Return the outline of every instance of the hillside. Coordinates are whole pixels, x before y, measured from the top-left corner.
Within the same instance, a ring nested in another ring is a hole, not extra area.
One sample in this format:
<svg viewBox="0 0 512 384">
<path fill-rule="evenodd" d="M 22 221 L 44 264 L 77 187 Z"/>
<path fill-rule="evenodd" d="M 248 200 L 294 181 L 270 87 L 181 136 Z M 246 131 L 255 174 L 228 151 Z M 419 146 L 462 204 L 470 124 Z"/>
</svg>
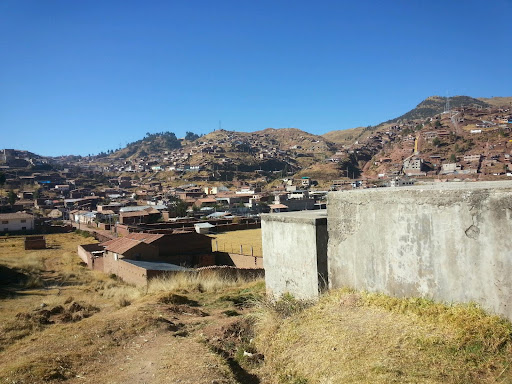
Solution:
<svg viewBox="0 0 512 384">
<path fill-rule="evenodd" d="M 126 147 L 117 151 L 113 152 L 112 157 L 117 158 L 143 157 L 149 154 L 174 150 L 180 148 L 181 144 L 174 133 L 170 132 L 162 132 L 153 134 L 147 133 L 144 138 L 128 144 Z"/>
<path fill-rule="evenodd" d="M 447 97 L 431 96 L 421 102 L 412 110 L 394 119 L 379 125 L 329 132 L 321 136 L 308 133 L 296 128 L 270 128 L 253 132 L 244 132 L 217 130 L 201 137 L 188 131 L 185 139 L 179 139 L 171 132 L 150 134 L 116 151 L 78 159 L 69 158 L 38 159 L 18 151 L 10 151 L 7 161 L 11 167 L 42 169 L 51 167 L 46 161 L 58 162 L 64 169 L 77 163 L 80 167 L 99 170 L 113 174 L 138 172 L 138 178 L 153 176 L 161 180 L 171 181 L 178 185 L 183 182 L 226 182 L 238 179 L 265 184 L 271 183 L 278 178 L 308 176 L 329 187 L 329 179 L 352 178 L 362 177 L 373 179 L 380 177 L 388 178 L 403 175 L 402 169 L 403 161 L 414 154 L 414 146 L 418 145 L 418 155 L 425 164 L 425 172 L 417 176 L 437 176 L 443 165 L 459 163 L 456 167 L 458 173 L 474 173 L 475 177 L 500 176 L 510 169 L 511 124 L 512 97 L 482 98 L 478 99 L 466 96 L 449 97 L 450 113 L 445 113 Z M 461 163 L 466 155 L 481 155 L 480 161 L 476 166 Z"/>
<path fill-rule="evenodd" d="M 348 145 L 352 144 L 356 141 L 365 136 L 364 133 L 370 131 L 365 127 L 359 127 L 343 130 L 331 131 L 322 135 L 326 139 L 334 143 L 344 145 Z"/>
<path fill-rule="evenodd" d="M 478 100 L 495 107 L 499 107 L 512 108 L 512 97 L 493 97 L 491 98 L 478 98 Z"/>
<path fill-rule="evenodd" d="M 204 142 L 211 144 L 216 143 L 226 149 L 232 149 L 236 151 L 238 145 L 240 150 L 248 152 L 257 152 L 264 148 L 271 149 L 287 150 L 295 146 L 301 148 L 295 148 L 303 151 L 320 152 L 328 152 L 334 150 L 334 145 L 328 140 L 321 136 L 316 135 L 294 128 L 282 128 L 278 129 L 272 128 L 268 128 L 260 131 L 250 132 L 241 132 L 217 130 L 198 139 L 193 143 Z"/>
<path fill-rule="evenodd" d="M 444 111 L 446 107 L 447 97 L 435 96 L 431 96 L 419 103 L 414 109 L 394 119 L 388 121 L 385 123 L 395 123 L 399 121 L 415 120 L 416 119 L 423 120 L 434 116 Z M 449 102 L 450 108 L 468 107 L 483 108 L 490 106 L 489 104 L 481 100 L 466 96 L 455 96 L 453 97 L 449 97 Z"/>
<path fill-rule="evenodd" d="M 446 107 L 447 97 L 437 96 L 430 96 L 421 102 L 413 109 L 396 118 L 387 121 L 372 127 L 360 127 L 343 130 L 331 131 L 322 135 L 324 138 L 337 144 L 345 145 L 349 145 L 359 140 L 366 139 L 370 136 L 372 132 L 378 129 L 381 130 L 401 121 L 418 120 L 423 121 L 443 112 Z M 454 96 L 449 98 L 450 108 L 470 107 L 471 108 L 484 108 L 492 106 L 497 107 L 512 107 L 512 97 L 474 98 L 467 96 Z"/>
</svg>

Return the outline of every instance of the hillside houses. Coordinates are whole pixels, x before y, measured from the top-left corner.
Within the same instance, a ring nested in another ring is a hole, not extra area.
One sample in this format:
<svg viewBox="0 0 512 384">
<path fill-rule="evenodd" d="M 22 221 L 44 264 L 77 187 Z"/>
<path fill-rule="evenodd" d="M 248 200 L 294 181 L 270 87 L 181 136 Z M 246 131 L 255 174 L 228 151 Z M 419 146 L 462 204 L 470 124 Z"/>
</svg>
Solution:
<svg viewBox="0 0 512 384">
<path fill-rule="evenodd" d="M 336 144 L 322 137 L 292 128 L 278 129 L 270 128 L 255 132 L 234 132 L 218 130 L 194 140 L 177 140 L 163 150 L 153 142 L 144 140 L 115 152 L 98 156 L 64 156 L 56 158 L 46 158 L 24 151 L 10 149 L 0 150 L 0 171 L 6 175 L 5 191 L 12 190 L 18 195 L 16 201 L 10 204 L 4 195 L 0 199 L 0 211 L 12 213 L 23 211 L 54 222 L 65 220 L 76 214 L 81 225 L 95 225 L 121 221 L 128 225 L 167 221 L 174 217 L 187 216 L 200 218 L 219 210 L 248 216 L 271 210 L 271 205 L 280 204 L 290 210 L 297 199 L 290 195 L 293 187 L 297 190 L 329 189 L 334 185 L 350 189 L 352 184 L 363 181 L 359 187 L 372 186 L 378 180 L 381 186 L 398 176 L 414 176 L 418 182 L 431 182 L 435 179 L 476 179 L 489 180 L 510 177 L 512 146 L 512 117 L 508 108 L 466 106 L 425 118 L 406 117 L 374 127 L 363 128 L 351 139 Z M 121 219 L 121 208 L 130 206 L 151 207 L 124 213 Z M 154 205 L 167 205 L 167 210 L 160 210 Z M 288 185 L 283 178 L 292 179 L 292 185 Z"/>
</svg>

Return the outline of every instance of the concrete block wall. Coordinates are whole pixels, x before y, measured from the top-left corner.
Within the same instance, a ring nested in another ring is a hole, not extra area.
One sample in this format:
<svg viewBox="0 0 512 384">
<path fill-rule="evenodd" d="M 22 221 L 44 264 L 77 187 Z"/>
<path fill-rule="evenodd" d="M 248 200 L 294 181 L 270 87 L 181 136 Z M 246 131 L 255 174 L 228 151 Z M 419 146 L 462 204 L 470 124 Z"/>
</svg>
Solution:
<svg viewBox="0 0 512 384">
<path fill-rule="evenodd" d="M 324 288 L 327 282 L 327 219 L 325 209 L 315 211 L 308 211 L 262 215 L 262 231 L 263 263 L 265 270 L 265 280 L 268 294 L 278 297 L 288 292 L 301 299 L 307 299 L 318 296 L 320 291 Z"/>
<path fill-rule="evenodd" d="M 512 182 L 445 183 L 424 187 L 412 187 L 371 189 L 356 191 L 330 193 L 328 197 L 328 266 L 329 282 L 331 288 L 348 287 L 363 290 L 377 291 L 396 296 L 424 297 L 445 302 L 476 302 L 491 311 L 512 318 Z"/>
</svg>

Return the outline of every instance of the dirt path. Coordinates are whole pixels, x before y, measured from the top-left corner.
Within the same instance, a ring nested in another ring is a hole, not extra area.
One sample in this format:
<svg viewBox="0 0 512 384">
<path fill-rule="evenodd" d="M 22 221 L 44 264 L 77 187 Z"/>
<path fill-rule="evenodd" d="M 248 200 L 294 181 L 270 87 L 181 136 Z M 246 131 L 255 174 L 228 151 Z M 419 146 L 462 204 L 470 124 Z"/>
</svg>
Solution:
<svg viewBox="0 0 512 384">
<path fill-rule="evenodd" d="M 116 384 L 127 383 L 134 384 L 157 383 L 210 384 L 215 382 L 229 384 L 236 382 L 220 357 L 209 351 L 207 347 L 190 337 L 179 337 L 152 331 L 139 336 L 121 350 L 111 356 L 96 369 L 69 381 L 71 383 L 103 383 Z"/>
</svg>

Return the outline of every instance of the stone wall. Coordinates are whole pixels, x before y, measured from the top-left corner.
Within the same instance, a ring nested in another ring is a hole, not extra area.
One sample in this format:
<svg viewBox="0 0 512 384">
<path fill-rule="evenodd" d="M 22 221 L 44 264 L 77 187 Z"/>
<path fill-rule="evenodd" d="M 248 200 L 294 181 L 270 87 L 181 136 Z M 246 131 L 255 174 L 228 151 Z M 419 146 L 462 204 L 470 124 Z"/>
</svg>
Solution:
<svg viewBox="0 0 512 384">
<path fill-rule="evenodd" d="M 400 297 L 408 296 L 423 297 L 445 302 L 477 302 L 485 308 L 512 319 L 512 182 L 467 183 L 446 183 L 423 187 L 384 188 L 330 193 L 328 197 L 328 264 L 330 288 L 349 287 L 362 290 L 377 291 Z M 309 281 L 304 278 L 303 285 L 310 285 Z"/>
</svg>

